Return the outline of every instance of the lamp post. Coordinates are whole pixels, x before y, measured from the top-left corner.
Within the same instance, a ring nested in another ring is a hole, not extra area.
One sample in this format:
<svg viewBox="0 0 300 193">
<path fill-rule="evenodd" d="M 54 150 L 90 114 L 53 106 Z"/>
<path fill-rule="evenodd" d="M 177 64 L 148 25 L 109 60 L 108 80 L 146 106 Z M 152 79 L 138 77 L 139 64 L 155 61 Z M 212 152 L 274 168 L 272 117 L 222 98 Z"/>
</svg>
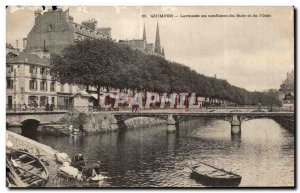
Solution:
<svg viewBox="0 0 300 193">
<path fill-rule="evenodd" d="M 16 89 L 17 83 L 16 85 L 17 80 L 16 75 L 16 69 L 13 70 L 14 74 L 13 89 L 14 93 L 13 91 L 14 95 L 14 100 L 13 98 L 14 104 L 14 111 L 16 111 L 17 104 L 16 103 L 16 96 L 17 92 L 16 94 Z"/>
</svg>

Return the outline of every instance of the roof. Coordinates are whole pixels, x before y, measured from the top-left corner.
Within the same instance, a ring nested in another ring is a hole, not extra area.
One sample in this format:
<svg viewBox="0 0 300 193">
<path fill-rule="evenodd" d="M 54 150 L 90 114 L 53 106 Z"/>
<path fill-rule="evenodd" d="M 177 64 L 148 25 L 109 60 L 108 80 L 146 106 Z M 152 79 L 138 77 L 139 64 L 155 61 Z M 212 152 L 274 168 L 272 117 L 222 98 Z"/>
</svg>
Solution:
<svg viewBox="0 0 300 193">
<path fill-rule="evenodd" d="M 38 64 L 40 65 L 49 66 L 50 62 L 50 59 L 45 57 L 40 58 L 37 54 L 33 53 L 25 52 L 20 52 L 18 56 L 14 57 L 11 59 L 7 60 L 7 63 L 21 63 L 19 62 L 25 63 Z"/>
<path fill-rule="evenodd" d="M 92 97 L 92 95 L 91 95 L 85 91 L 80 91 L 76 93 L 73 95 L 73 97 L 80 94 L 81 95 L 84 97 Z"/>
<path fill-rule="evenodd" d="M 82 35 L 92 38 L 102 38 L 107 37 L 104 33 L 97 31 L 81 24 L 77 23 L 73 21 L 70 21 L 70 23 L 72 26 L 73 31 L 81 35 Z M 82 30 L 85 29 L 86 29 L 90 31 L 90 32 Z M 78 28 L 79 26 L 79 30 Z"/>
</svg>

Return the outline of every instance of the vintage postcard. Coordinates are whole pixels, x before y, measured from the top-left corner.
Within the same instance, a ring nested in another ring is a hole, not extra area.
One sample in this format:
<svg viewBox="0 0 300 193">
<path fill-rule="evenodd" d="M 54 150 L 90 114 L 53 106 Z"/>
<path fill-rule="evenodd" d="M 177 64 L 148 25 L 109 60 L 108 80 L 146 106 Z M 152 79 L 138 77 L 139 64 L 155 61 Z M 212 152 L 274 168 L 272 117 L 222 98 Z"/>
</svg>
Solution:
<svg viewBox="0 0 300 193">
<path fill-rule="evenodd" d="M 220 7 L 198 6 L 180 7 L 146 6 L 142 7 L 124 6 L 109 7 L 93 6 L 7 6 L 6 13 L 6 186 L 10 188 L 84 188 L 212 188 L 223 187 L 238 188 L 247 187 L 288 188 L 295 187 L 295 123 L 294 18 L 294 7 Z"/>
</svg>

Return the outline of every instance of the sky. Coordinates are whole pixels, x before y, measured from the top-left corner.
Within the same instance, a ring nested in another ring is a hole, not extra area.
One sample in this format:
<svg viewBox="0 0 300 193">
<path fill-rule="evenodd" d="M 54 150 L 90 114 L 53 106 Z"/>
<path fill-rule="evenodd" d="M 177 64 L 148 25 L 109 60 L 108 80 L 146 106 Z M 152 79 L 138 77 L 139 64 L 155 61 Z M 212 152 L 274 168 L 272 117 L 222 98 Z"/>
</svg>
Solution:
<svg viewBox="0 0 300 193">
<path fill-rule="evenodd" d="M 111 34 L 112 38 L 117 40 L 124 39 L 142 39 L 143 29 L 144 23 L 146 28 L 147 42 L 154 44 L 157 21 L 159 26 L 161 45 L 164 47 L 166 59 L 180 63 L 188 66 L 199 73 L 209 76 L 215 75 L 219 78 L 226 80 L 233 85 L 245 88 L 250 91 L 261 91 L 273 88 L 278 89 L 283 80 L 286 78 L 286 73 L 294 69 L 294 34 L 293 7 L 287 7 L 175 7 L 77 7 L 61 7 L 65 9 L 69 8 L 71 16 L 73 16 L 75 22 L 80 23 L 85 20 L 95 18 L 98 22 L 98 27 L 112 27 Z M 42 7 L 9 7 L 7 10 L 7 42 L 15 46 L 17 38 L 19 41 L 19 47 L 21 47 L 22 39 L 27 36 L 34 24 L 34 10 Z M 221 15 L 232 15 L 236 17 L 207 17 L 216 14 Z M 156 17 L 162 14 L 174 15 L 172 17 Z M 187 15 L 199 15 L 200 17 L 183 17 Z M 237 14 L 242 15 L 244 13 L 245 17 L 237 17 Z M 201 15 L 207 16 L 202 18 Z"/>
</svg>

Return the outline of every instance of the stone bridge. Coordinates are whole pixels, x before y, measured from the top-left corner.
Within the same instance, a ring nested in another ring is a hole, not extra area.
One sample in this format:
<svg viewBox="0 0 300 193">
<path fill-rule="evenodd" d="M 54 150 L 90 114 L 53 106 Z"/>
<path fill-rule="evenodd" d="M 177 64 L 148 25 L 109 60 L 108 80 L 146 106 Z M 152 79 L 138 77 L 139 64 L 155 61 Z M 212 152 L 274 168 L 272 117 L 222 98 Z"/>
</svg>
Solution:
<svg viewBox="0 0 300 193">
<path fill-rule="evenodd" d="M 17 127 L 22 128 L 22 132 L 25 127 L 26 131 L 27 129 L 36 130 L 40 124 L 41 125 L 48 124 L 52 122 L 56 122 L 63 118 L 67 112 L 68 111 L 38 111 L 26 112 L 19 111 L 15 112 L 7 112 L 6 115 L 6 126 L 7 128 L 12 127 Z"/>
<path fill-rule="evenodd" d="M 38 111 L 40 112 L 7 112 L 6 115 L 6 123 L 10 124 L 14 124 L 16 123 L 20 124 L 25 121 L 28 120 L 36 120 L 40 125 L 58 121 L 59 120 L 68 112 L 66 111 L 42 111 L 44 112 Z"/>
<path fill-rule="evenodd" d="M 216 118 L 224 120 L 230 122 L 231 126 L 231 130 L 232 134 L 241 134 L 241 125 L 243 121 L 260 118 L 277 118 L 279 117 L 284 118 L 288 118 L 294 120 L 294 112 L 216 112 L 159 112 L 151 112 L 114 112 L 111 114 L 115 117 L 115 121 L 116 127 L 121 128 L 125 127 L 124 121 L 131 118 L 138 117 L 152 117 L 167 120 L 167 126 L 168 124 L 167 131 L 172 132 L 179 128 L 179 122 L 182 121 L 200 118 L 201 117 L 205 117 Z M 173 127 L 170 126 L 173 125 Z"/>
<path fill-rule="evenodd" d="M 162 119 L 167 121 L 167 132 L 173 132 L 179 129 L 179 122 L 187 120 L 196 119 L 203 117 L 218 118 L 230 122 L 231 126 L 231 130 L 232 134 L 241 134 L 241 126 L 243 121 L 260 118 L 281 118 L 288 119 L 294 121 L 294 112 L 272 112 L 238 111 L 224 111 L 220 110 L 206 111 L 195 111 L 191 112 L 183 110 L 182 111 L 176 110 L 148 110 L 146 111 L 133 112 L 125 111 L 107 111 L 104 113 L 112 117 L 109 122 L 112 129 L 120 129 L 126 128 L 125 121 L 128 119 L 138 117 L 149 117 Z M 48 124 L 52 122 L 56 122 L 63 118 L 68 111 L 47 111 L 27 112 L 6 112 L 6 123 L 7 127 L 18 127 L 22 129 L 22 133 L 24 131 L 36 130 L 40 124 L 41 125 Z"/>
</svg>

